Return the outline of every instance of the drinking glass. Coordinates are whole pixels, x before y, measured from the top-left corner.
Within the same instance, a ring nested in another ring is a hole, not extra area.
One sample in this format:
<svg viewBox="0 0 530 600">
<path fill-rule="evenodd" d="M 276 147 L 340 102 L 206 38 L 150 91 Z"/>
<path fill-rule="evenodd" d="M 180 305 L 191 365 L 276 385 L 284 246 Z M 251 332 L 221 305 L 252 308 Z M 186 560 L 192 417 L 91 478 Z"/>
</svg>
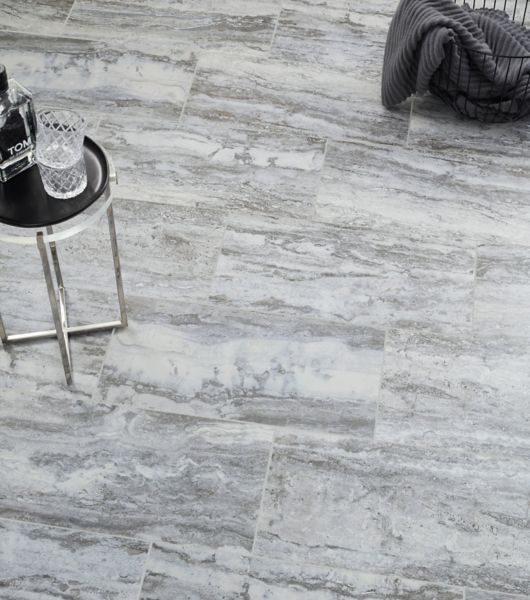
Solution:
<svg viewBox="0 0 530 600">
<path fill-rule="evenodd" d="M 83 145 L 87 125 L 86 121 L 81 115 L 74 111 L 66 109 L 43 109 L 37 112 L 37 133 L 36 156 L 41 176 L 46 192 L 52 197 L 64 199 L 75 197 L 85 189 L 87 184 L 86 168 L 83 153 Z"/>
</svg>

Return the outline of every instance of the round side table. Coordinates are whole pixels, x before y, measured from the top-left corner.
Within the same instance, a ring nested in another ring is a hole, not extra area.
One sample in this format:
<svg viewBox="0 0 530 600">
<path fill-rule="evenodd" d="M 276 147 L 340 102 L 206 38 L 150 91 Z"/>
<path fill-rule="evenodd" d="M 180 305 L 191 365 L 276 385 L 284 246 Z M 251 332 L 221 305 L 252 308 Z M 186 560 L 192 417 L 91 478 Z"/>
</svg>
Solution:
<svg viewBox="0 0 530 600">
<path fill-rule="evenodd" d="M 67 384 L 72 384 L 72 367 L 69 344 L 69 335 L 95 332 L 127 327 L 127 317 L 125 300 L 112 204 L 111 182 L 117 185 L 117 176 L 111 160 L 100 145 L 87 137 L 84 144 L 84 155 L 86 164 L 88 185 L 84 192 L 74 198 L 66 200 L 52 198 L 46 194 L 36 164 L 6 183 L 0 184 L 0 242 L 27 245 L 36 245 L 40 256 L 55 329 L 8 335 L 0 313 L 0 339 L 4 345 L 38 339 L 56 337 L 58 341 Z M 120 317 L 114 321 L 74 326 L 68 324 L 66 305 L 66 291 L 61 272 L 56 242 L 75 236 L 98 222 L 105 212 L 107 217 L 113 258 Z M 55 276 L 55 284 L 50 263 L 50 256 Z"/>
</svg>

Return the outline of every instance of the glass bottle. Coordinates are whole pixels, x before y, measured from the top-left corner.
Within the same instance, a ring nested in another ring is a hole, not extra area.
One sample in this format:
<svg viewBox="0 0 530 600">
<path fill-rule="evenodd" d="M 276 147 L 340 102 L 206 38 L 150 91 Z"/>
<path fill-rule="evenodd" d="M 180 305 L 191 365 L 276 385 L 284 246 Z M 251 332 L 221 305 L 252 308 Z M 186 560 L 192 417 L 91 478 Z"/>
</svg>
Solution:
<svg viewBox="0 0 530 600">
<path fill-rule="evenodd" d="M 9 79 L 4 65 L 0 65 L 0 182 L 5 182 L 35 163 L 36 129 L 36 122 L 31 93 L 13 79 Z"/>
</svg>

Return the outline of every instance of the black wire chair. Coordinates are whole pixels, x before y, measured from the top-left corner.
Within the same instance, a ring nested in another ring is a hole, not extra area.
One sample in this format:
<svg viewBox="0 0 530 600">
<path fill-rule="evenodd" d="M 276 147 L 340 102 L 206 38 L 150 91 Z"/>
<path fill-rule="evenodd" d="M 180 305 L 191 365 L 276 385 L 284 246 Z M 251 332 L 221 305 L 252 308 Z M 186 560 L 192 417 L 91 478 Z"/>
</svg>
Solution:
<svg viewBox="0 0 530 600">
<path fill-rule="evenodd" d="M 502 122 L 518 120 L 530 114 L 530 51 L 523 51 L 518 55 L 495 54 L 494 52 L 481 52 L 461 47 L 457 41 L 451 41 L 446 50 L 446 57 L 431 80 L 430 91 L 459 113 L 470 118 L 488 122 Z M 528 45 L 530 49 L 530 30 L 526 30 L 525 22 L 530 16 L 530 0 L 453 0 L 453 2 L 467 6 L 474 10 L 494 9 L 505 12 L 509 19 L 524 27 L 528 35 Z M 490 75 L 485 77 L 485 71 Z"/>
</svg>

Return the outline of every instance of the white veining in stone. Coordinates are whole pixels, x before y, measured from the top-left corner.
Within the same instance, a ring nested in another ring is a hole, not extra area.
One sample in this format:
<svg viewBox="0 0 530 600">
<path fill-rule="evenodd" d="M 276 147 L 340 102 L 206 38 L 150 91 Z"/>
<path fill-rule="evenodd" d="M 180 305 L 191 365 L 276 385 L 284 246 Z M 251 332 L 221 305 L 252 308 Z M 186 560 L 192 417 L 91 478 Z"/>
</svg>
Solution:
<svg viewBox="0 0 530 600">
<path fill-rule="evenodd" d="M 141 584 L 141 573 L 147 557 L 148 544 L 140 540 L 100 535 L 37 524 L 0 519 L 0 595 L 3 600 L 53 600 L 59 598 L 77 598 L 82 599 L 103 598 L 115 600 L 136 600 Z"/>
<path fill-rule="evenodd" d="M 107 403 L 130 403 L 145 408 L 191 415 L 233 419 L 318 431 L 349 433 L 360 439 L 371 439 L 380 380 L 384 334 L 374 330 L 307 321 L 296 321 L 235 312 L 230 313 L 192 307 L 175 307 L 171 323 L 131 322 L 128 330 L 115 334 L 109 349 L 100 381 Z"/>
<path fill-rule="evenodd" d="M 272 435 L 261 426 L 204 420 L 161 413 L 134 410 L 101 404 L 79 397 L 69 398 L 18 398 L 19 405 L 28 402 L 29 407 L 19 407 L 14 397 L 0 407 L 0 441 L 2 494 L 0 498 L 0 517 L 39 521 L 47 524 L 157 541 L 194 543 L 251 548 Z"/>
<path fill-rule="evenodd" d="M 207 0 L 77 0 L 67 25 L 66 33 L 89 37 L 94 36 L 99 38 L 122 39 L 133 44 L 146 37 L 158 38 L 161 44 L 184 46 L 192 46 L 199 49 L 220 50 L 234 49 L 263 51 L 269 48 L 280 7 L 280 0 L 225 0 L 218 2 Z"/>
<path fill-rule="evenodd" d="M 379 400 L 376 433 L 376 441 L 425 446 L 480 448 L 494 453 L 502 448 L 530 448 L 530 417 L 527 410 L 530 375 L 527 368 L 530 358 L 530 345 L 527 340 L 518 340 L 500 335 L 479 335 L 473 338 L 467 331 L 449 332 L 406 330 L 391 330 L 387 335 L 382 389 Z"/>
<path fill-rule="evenodd" d="M 405 237 L 403 230 L 387 228 L 373 231 L 369 229 L 332 227 L 299 220 L 277 222 L 239 217 L 229 219 L 212 289 L 212 300 L 219 304 L 292 316 L 311 317 L 352 324 L 379 327 L 398 322 L 438 322 L 454 325 L 470 325 L 473 280 L 474 254 L 471 250 Z M 442 288 L 444 292 L 443 298 L 436 292 Z"/>
<path fill-rule="evenodd" d="M 281 560 L 303 562 L 373 572 L 386 573 L 456 586 L 481 587 L 495 591 L 528 595 L 530 590 L 526 557 L 530 551 L 530 527 L 528 521 L 529 451 L 468 452 L 458 448 L 416 448 L 411 446 L 358 444 L 347 438 L 311 439 L 284 435 L 275 445 L 255 550 L 258 555 L 273 556 Z"/>
<path fill-rule="evenodd" d="M 253 124 L 285 126 L 302 130 L 317 136 L 341 140 L 362 139 L 375 140 L 387 143 L 404 144 L 407 136 L 409 113 L 408 104 L 394 110 L 384 109 L 379 103 L 380 83 L 355 73 L 346 73 L 276 60 L 235 56 L 228 58 L 217 54 L 201 57 L 184 114 L 183 124 L 193 124 L 195 119 L 211 120 L 213 128 L 232 127 L 237 123 L 248 125 Z"/>
</svg>

